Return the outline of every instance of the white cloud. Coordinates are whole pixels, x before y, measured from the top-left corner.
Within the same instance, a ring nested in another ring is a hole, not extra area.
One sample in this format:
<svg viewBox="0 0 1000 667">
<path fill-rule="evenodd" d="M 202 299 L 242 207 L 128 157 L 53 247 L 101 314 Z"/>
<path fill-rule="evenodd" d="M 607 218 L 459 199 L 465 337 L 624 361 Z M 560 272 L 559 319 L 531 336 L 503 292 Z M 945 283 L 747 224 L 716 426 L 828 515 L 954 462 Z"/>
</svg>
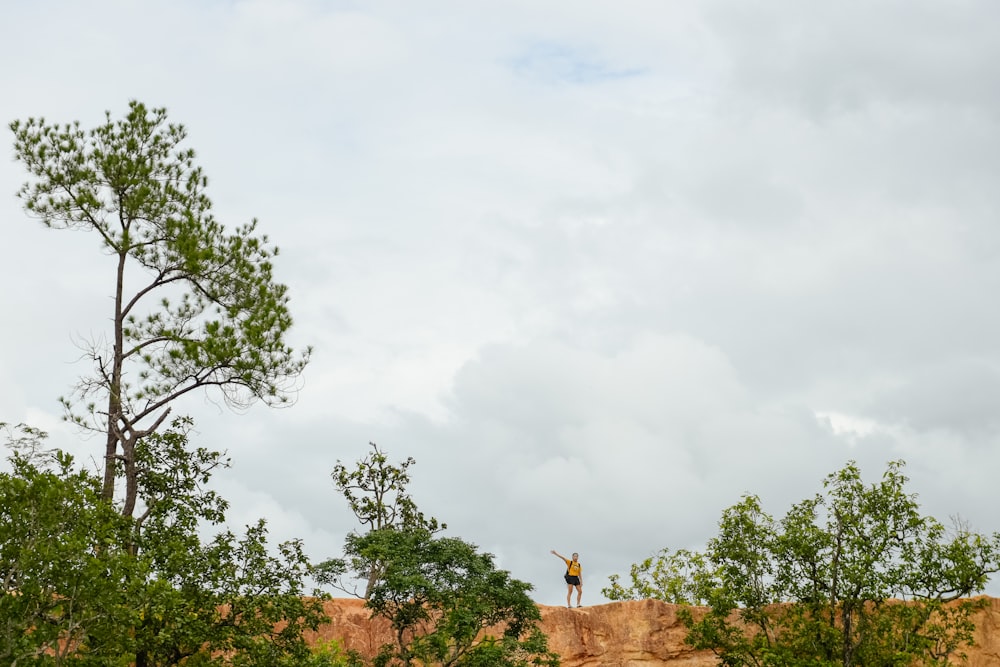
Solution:
<svg viewBox="0 0 1000 667">
<path fill-rule="evenodd" d="M 17 65 L 0 73 L 5 120 L 37 115 L 92 124 L 135 98 L 168 108 L 201 156 L 219 219 L 234 224 L 259 216 L 261 229 L 282 247 L 276 273 L 290 285 L 296 342 L 317 348 L 295 408 L 233 415 L 200 396 L 180 408 L 195 414 L 203 443 L 230 450 L 235 467 L 218 478 L 240 523 L 267 514 L 283 539 L 298 533 L 325 553 L 352 525 L 327 476 L 336 461 L 358 459 L 372 439 L 396 456 L 417 458 L 412 491 L 420 504 L 539 587 L 539 600 L 557 603 L 563 592 L 551 548 L 583 554 L 591 603 L 605 577 L 663 546 L 697 548 L 712 534 L 720 509 L 755 491 L 774 513 L 817 490 L 823 477 L 854 457 L 874 476 L 888 458 L 906 457 L 920 499 L 940 518 L 959 512 L 990 531 L 1000 321 L 991 305 L 1000 286 L 997 178 L 1000 99 L 989 85 L 1000 63 L 994 5 L 984 1 L 837 3 L 821 7 L 792 2 L 627 2 L 381 3 L 271 2 L 130 4 L 14 5 L 0 28 L 0 58 Z M 13 194 L 25 176 L 18 164 L 0 162 L 0 216 L 6 223 L 0 306 L 5 314 L 0 421 L 35 421 L 57 432 L 58 403 L 81 372 L 74 336 L 99 336 L 107 323 L 110 268 L 92 237 L 43 229 L 21 212 Z"/>
</svg>

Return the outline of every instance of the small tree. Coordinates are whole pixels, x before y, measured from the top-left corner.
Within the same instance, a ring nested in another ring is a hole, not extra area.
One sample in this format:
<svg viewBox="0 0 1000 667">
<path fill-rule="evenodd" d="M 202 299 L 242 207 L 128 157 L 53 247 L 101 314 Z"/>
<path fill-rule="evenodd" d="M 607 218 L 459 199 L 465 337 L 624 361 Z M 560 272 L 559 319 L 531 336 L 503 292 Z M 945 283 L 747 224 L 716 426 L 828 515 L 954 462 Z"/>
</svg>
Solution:
<svg viewBox="0 0 1000 667">
<path fill-rule="evenodd" d="M 375 443 L 369 443 L 373 450 L 351 470 L 339 461 L 331 476 L 366 532 L 347 535 L 343 558 L 331 559 L 313 569 L 315 579 L 356 595 L 356 590 L 343 584 L 344 576 L 366 580 L 364 598 L 373 615 L 389 619 L 396 634 L 396 643 L 383 646 L 375 661 L 376 667 L 395 665 L 441 665 L 473 667 L 516 667 L 558 665 L 558 657 L 547 649 L 547 639 L 537 625 L 541 613 L 528 595 L 532 585 L 512 578 L 508 572 L 495 568 L 492 554 L 479 554 L 475 546 L 456 538 L 435 537 L 446 525 L 424 515 L 406 491 L 409 478 L 408 468 L 416 462 L 410 457 L 394 466 Z"/>
<path fill-rule="evenodd" d="M 935 519 L 921 515 L 914 495 L 906 493 L 902 461 L 890 462 L 880 482 L 866 486 L 854 461 L 824 480 L 824 492 L 794 505 L 779 523 L 764 511 L 758 497 L 749 495 L 723 512 L 718 535 L 710 541 L 689 586 L 708 602 L 709 612 L 696 621 L 689 610 L 682 610 L 691 646 L 715 651 L 723 664 L 732 667 L 778 665 L 820 667 L 848 667 L 870 665 L 944 664 L 972 642 L 973 615 L 983 602 L 966 596 L 982 591 L 990 574 L 1000 570 L 1000 534 L 982 536 L 959 524 L 951 534 Z M 647 593 L 644 587 L 611 588 L 625 595 Z M 660 568 L 675 575 L 678 569 L 668 561 Z M 640 575 L 653 567 L 644 565 L 637 566 Z M 676 589 L 674 576 L 664 580 Z"/>
<path fill-rule="evenodd" d="M 142 440 L 162 427 L 176 399 L 198 389 L 217 388 L 228 403 L 242 406 L 259 399 L 271 404 L 289 401 L 291 385 L 306 364 L 309 353 L 298 355 L 284 341 L 292 323 L 285 286 L 272 279 L 272 260 L 278 250 L 256 234 L 256 220 L 228 232 L 214 219 L 206 192 L 207 179 L 194 160 L 194 151 L 182 146 L 187 133 L 181 125 L 168 124 L 165 109 L 149 109 L 134 100 L 123 120 L 112 121 L 108 112 L 105 123 L 86 132 L 77 123 L 57 126 L 36 118 L 12 122 L 15 156 L 33 178 L 18 191 L 26 211 L 49 227 L 93 231 L 114 264 L 108 337 L 91 341 L 84 350 L 94 364 L 94 374 L 81 379 L 72 398 L 63 400 L 68 420 L 105 435 L 102 498 L 113 501 L 119 466 L 125 471 L 121 513 L 132 517 L 139 493 L 137 447 Z"/>
<path fill-rule="evenodd" d="M 406 487 L 410 480 L 408 468 L 416 462 L 411 456 L 396 465 L 389 463 L 388 454 L 380 450 L 377 444 L 371 442 L 372 451 L 358 462 L 354 469 L 348 469 L 339 459 L 331 475 L 338 490 L 346 499 L 351 510 L 361 524 L 370 532 L 390 528 L 421 528 L 433 533 L 446 529 L 447 525 L 432 517 L 425 517 L 407 492 Z M 376 560 L 367 562 L 362 577 L 366 583 L 363 594 L 359 595 L 356 587 L 346 583 L 341 575 L 346 572 L 347 564 L 335 559 L 322 564 L 317 571 L 322 580 L 346 592 L 368 600 L 377 579 L 381 576 L 384 564 Z M 359 572 L 362 568 L 358 563 L 353 563 L 353 569 Z"/>
<path fill-rule="evenodd" d="M 706 603 L 712 574 L 707 570 L 708 565 L 704 554 L 683 549 L 672 551 L 665 548 L 645 560 L 631 566 L 630 575 L 631 584 L 627 587 L 621 583 L 619 575 L 614 574 L 609 577 L 610 585 L 601 591 L 604 596 L 613 601 L 643 599 L 655 599 L 674 604 L 692 604 L 697 605 Z"/>
<path fill-rule="evenodd" d="M 396 634 L 396 643 L 384 646 L 375 661 L 375 666 L 398 665 L 510 666 L 559 665 L 558 656 L 547 649 L 547 639 L 537 626 L 541 613 L 528 595 L 532 585 L 512 578 L 508 572 L 496 568 L 491 554 L 479 553 L 475 546 L 457 538 L 434 537 L 430 530 L 419 527 L 377 529 L 362 536 L 352 534 L 347 541 L 347 553 L 362 565 L 361 572 L 368 572 L 367 564 L 380 563 L 381 573 L 366 604 L 375 615 L 389 619 Z"/>
</svg>

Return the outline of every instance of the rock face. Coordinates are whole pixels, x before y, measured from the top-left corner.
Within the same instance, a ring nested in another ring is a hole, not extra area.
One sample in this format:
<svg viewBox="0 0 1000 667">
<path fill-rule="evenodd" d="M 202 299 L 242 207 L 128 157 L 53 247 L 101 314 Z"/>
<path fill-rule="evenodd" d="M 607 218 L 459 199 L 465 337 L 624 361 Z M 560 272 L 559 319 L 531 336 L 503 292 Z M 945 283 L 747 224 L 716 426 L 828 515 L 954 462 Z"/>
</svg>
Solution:
<svg viewBox="0 0 1000 667">
<path fill-rule="evenodd" d="M 580 608 L 540 606 L 543 631 L 549 636 L 549 647 L 560 655 L 563 667 L 710 667 L 718 663 L 709 651 L 693 651 L 684 644 L 685 629 L 677 617 L 677 606 L 651 600 L 602 604 Z M 372 657 L 382 644 L 395 641 L 391 627 L 383 619 L 371 619 L 361 600 L 338 599 L 327 602 L 326 609 L 332 623 L 321 628 L 315 640 L 338 639 L 347 647 Z M 976 645 L 967 649 L 967 661 L 952 661 L 970 667 L 1000 667 L 1000 599 L 987 598 L 988 605 L 977 617 Z"/>
<path fill-rule="evenodd" d="M 610 603 L 582 608 L 540 607 L 543 619 L 541 626 L 548 636 L 550 649 L 558 653 L 564 667 L 596 667 L 600 666 L 645 667 L 664 665 L 691 667 L 707 667 L 717 664 L 712 652 L 692 650 L 683 643 L 686 631 L 677 616 L 677 606 L 653 600 Z"/>
</svg>

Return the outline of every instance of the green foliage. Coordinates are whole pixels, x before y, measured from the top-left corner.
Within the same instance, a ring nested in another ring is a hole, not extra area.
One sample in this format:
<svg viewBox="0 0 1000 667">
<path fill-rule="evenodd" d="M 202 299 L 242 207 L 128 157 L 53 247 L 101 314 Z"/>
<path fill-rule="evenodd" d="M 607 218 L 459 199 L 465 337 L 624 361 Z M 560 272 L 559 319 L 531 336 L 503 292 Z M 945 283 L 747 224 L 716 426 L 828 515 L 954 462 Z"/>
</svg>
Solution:
<svg viewBox="0 0 1000 667">
<path fill-rule="evenodd" d="M 319 642 L 312 647 L 310 657 L 299 667 L 363 667 L 364 662 L 356 651 L 345 650 L 341 642 L 334 640 Z"/>
<path fill-rule="evenodd" d="M 161 460 L 149 466 L 149 503 L 141 518 L 125 517 L 100 496 L 100 481 L 84 471 L 74 471 L 71 458 L 57 451 L 45 452 L 41 446 L 42 432 L 21 430 L 13 439 L 19 447 L 11 457 L 14 472 L 0 475 L 0 572 L 7 593 L 0 598 L 0 663 L 32 665 L 87 665 L 280 667 L 305 665 L 313 657 L 302 635 L 325 620 L 321 598 L 307 597 L 303 585 L 309 566 L 298 540 L 278 545 L 276 554 L 268 545 L 264 521 L 249 527 L 242 536 L 225 530 L 206 542 L 198 538 L 197 521 L 221 522 L 226 504 L 211 492 L 200 489 L 217 460 L 217 453 L 187 448 L 186 420 L 176 420 L 171 429 L 155 437 L 172 443 L 168 446 L 151 439 L 149 443 Z"/>
<path fill-rule="evenodd" d="M 297 665 L 310 654 L 301 633 L 306 629 L 316 629 L 325 618 L 319 599 L 307 597 L 303 584 L 310 567 L 299 540 L 278 545 L 276 555 L 268 546 L 266 525 L 262 519 L 239 536 L 227 529 L 206 542 L 199 538 L 198 525 L 222 523 L 227 505 L 217 494 L 205 488 L 215 467 L 225 464 L 218 452 L 188 447 L 188 419 L 176 419 L 168 431 L 150 436 L 138 454 L 146 463 L 142 480 L 144 513 L 133 522 L 136 576 L 125 604 L 139 613 L 134 629 L 136 653 L 149 667 L 176 664 L 182 658 L 198 657 L 207 664 L 221 664 L 266 666 Z M 229 656 L 224 663 L 219 656 Z"/>
<path fill-rule="evenodd" d="M 11 430 L 11 444 L 18 448 L 9 458 L 13 472 L 0 474 L 0 575 L 4 589 L 0 593 L 0 664 L 19 665 L 64 664 L 86 664 L 69 658 L 90 632 L 111 633 L 129 620 L 129 611 L 119 606 L 120 592 L 129 576 L 130 559 L 119 548 L 130 527 L 113 508 L 99 502 L 99 482 L 83 471 L 74 472 L 71 457 L 60 452 L 43 451 L 40 446 L 45 433 L 24 427 Z M 87 656 L 96 664 L 110 664 L 112 654 L 95 648 Z"/>
<path fill-rule="evenodd" d="M 625 587 L 617 574 L 610 576 L 610 586 L 603 588 L 601 592 L 607 598 L 613 601 L 641 599 L 656 599 L 673 604 L 704 604 L 707 600 L 711 574 L 707 569 L 708 565 L 704 554 L 683 549 L 672 552 L 668 549 L 663 549 L 656 554 L 631 566 L 630 575 L 631 585 Z"/>
<path fill-rule="evenodd" d="M 541 613 L 528 595 L 532 585 L 512 578 L 509 572 L 495 568 L 492 554 L 479 554 L 475 546 L 457 538 L 434 537 L 447 526 L 432 517 L 426 518 L 406 491 L 412 456 L 394 466 L 375 443 L 369 443 L 373 450 L 351 470 L 338 461 L 331 477 L 366 532 L 347 535 L 344 558 L 329 559 L 312 570 L 316 580 L 349 592 L 357 592 L 343 583 L 347 577 L 366 581 L 364 598 L 373 615 L 389 619 L 396 634 L 396 643 L 383 646 L 374 661 L 375 667 L 395 665 L 451 665 L 457 667 L 558 666 L 558 656 L 548 651 L 546 637 L 536 625 Z"/>
<path fill-rule="evenodd" d="M 346 499 L 351 510 L 366 530 L 379 530 L 390 527 L 399 528 L 415 527 L 425 529 L 433 533 L 446 529 L 447 525 L 432 517 L 425 517 L 405 489 L 410 480 L 408 468 L 416 462 L 411 456 L 397 465 L 389 463 L 388 454 L 380 450 L 376 443 L 369 443 L 373 450 L 366 457 L 358 461 L 354 469 L 348 469 L 339 459 L 331 475 L 338 490 Z M 367 600 L 382 571 L 383 563 L 372 559 L 364 564 L 356 561 L 349 563 L 341 559 L 330 559 L 316 567 L 315 574 L 318 580 L 348 593 Z M 361 572 L 366 585 L 363 594 L 358 593 L 357 587 L 345 581 L 344 574 L 350 569 Z"/>
<path fill-rule="evenodd" d="M 441 524 L 434 517 L 426 518 L 406 491 L 406 486 L 411 480 L 407 469 L 416 462 L 411 456 L 397 465 L 389 464 L 387 453 L 380 450 L 376 443 L 369 443 L 373 451 L 358 462 L 356 468 L 350 470 L 338 460 L 331 475 L 337 488 L 345 498 L 359 522 L 370 530 L 376 530 L 392 526 L 399 527 L 421 526 L 432 532 L 445 529 L 447 525 Z"/>
<path fill-rule="evenodd" d="M 304 662 L 300 663 L 300 667 L 363 667 L 364 661 L 356 651 L 346 650 L 341 642 L 335 639 L 314 643 L 310 650 L 310 655 Z"/>
<path fill-rule="evenodd" d="M 187 135 L 183 126 L 168 123 L 165 109 L 149 109 L 134 100 L 124 118 L 114 122 L 108 112 L 105 123 L 86 132 L 76 123 L 59 126 L 38 118 L 12 122 L 15 155 L 32 177 L 18 192 L 26 211 L 51 228 L 92 230 L 113 262 L 111 330 L 87 349 L 95 372 L 78 383 L 75 398 L 63 400 L 69 420 L 107 435 L 102 493 L 109 500 L 114 497 L 116 470 L 120 460 L 126 470 L 123 514 L 133 513 L 137 495 L 135 448 L 139 441 L 160 427 L 175 400 L 195 389 L 217 387 L 227 402 L 241 406 L 257 399 L 270 403 L 285 403 L 310 354 L 297 354 L 284 342 L 291 323 L 286 286 L 274 281 L 272 261 L 278 250 L 256 234 L 256 220 L 228 232 L 213 216 L 206 192 L 207 179 L 194 160 L 194 151 L 182 145 Z"/>
<path fill-rule="evenodd" d="M 547 640 L 536 625 L 541 613 L 528 595 L 532 585 L 512 578 L 508 572 L 495 568 L 492 555 L 479 553 L 475 546 L 457 538 L 435 537 L 427 528 L 416 527 L 385 528 L 347 538 L 346 553 L 363 564 L 376 562 L 385 564 L 366 604 L 375 615 L 389 619 L 396 634 L 397 643 L 384 646 L 375 661 L 376 666 L 420 664 L 424 665 L 497 666 L 558 665 L 558 657 L 547 650 Z"/>
<path fill-rule="evenodd" d="M 710 610 L 696 620 L 690 609 L 682 610 L 692 647 L 716 651 L 721 664 L 734 667 L 769 665 L 823 667 L 869 665 L 945 664 L 973 641 L 973 616 L 983 601 L 966 597 L 982 591 L 991 573 L 1000 570 L 1000 534 L 982 536 L 959 524 L 950 532 L 933 518 L 921 515 L 914 495 L 906 493 L 902 461 L 890 462 L 880 481 L 866 486 L 855 462 L 826 478 L 823 492 L 794 505 L 778 523 L 763 510 L 758 497 L 749 495 L 723 512 L 717 535 L 697 559 L 685 554 L 679 565 L 695 564 L 688 587 L 698 593 L 682 601 L 705 600 Z M 686 588 L 675 580 L 682 573 L 676 561 L 666 558 L 663 563 L 643 563 L 633 567 L 633 588 L 612 587 L 611 592 L 622 596 L 641 595 L 662 580 L 667 586 L 658 594 L 662 599 Z M 666 577 L 649 577 L 663 571 Z"/>
<path fill-rule="evenodd" d="M 307 597 L 302 584 L 309 565 L 297 540 L 279 545 L 276 555 L 268 548 L 266 526 L 261 519 L 240 537 L 226 530 L 204 544 L 189 535 L 182 542 L 162 543 L 135 561 L 137 575 L 124 603 L 139 615 L 133 627 L 135 653 L 142 665 L 178 665 L 182 659 L 198 658 L 203 664 L 265 667 L 298 664 L 310 655 L 302 634 L 305 629 L 315 630 L 325 619 L 320 599 Z"/>
</svg>

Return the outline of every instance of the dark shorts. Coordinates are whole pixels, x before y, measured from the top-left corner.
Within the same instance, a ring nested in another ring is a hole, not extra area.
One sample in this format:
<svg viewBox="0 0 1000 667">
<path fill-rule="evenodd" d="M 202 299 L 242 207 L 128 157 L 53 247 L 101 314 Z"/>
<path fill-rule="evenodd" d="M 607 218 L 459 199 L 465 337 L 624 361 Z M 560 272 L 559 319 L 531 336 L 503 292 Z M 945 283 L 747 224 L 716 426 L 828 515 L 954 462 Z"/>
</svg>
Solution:
<svg viewBox="0 0 1000 667">
<path fill-rule="evenodd" d="M 581 584 L 579 576 L 564 575 L 564 578 L 567 584 L 570 585 L 577 586 Z"/>
</svg>

